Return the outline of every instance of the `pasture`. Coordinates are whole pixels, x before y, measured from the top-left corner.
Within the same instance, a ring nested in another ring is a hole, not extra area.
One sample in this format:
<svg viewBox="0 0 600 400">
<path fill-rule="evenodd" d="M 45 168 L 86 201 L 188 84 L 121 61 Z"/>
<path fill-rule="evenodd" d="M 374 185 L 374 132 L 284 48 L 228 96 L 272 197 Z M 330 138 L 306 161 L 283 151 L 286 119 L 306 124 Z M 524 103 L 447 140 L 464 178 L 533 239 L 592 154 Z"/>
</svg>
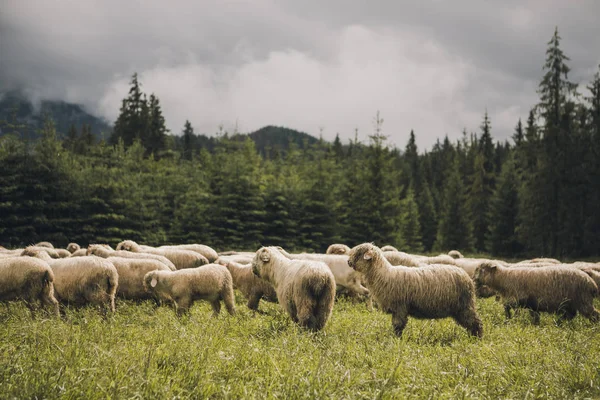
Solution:
<svg viewBox="0 0 600 400">
<path fill-rule="evenodd" d="M 592 398 L 600 396 L 600 326 L 580 317 L 558 324 L 552 315 L 542 314 L 540 326 L 533 326 L 528 312 L 522 312 L 506 323 L 501 304 L 492 299 L 477 299 L 477 305 L 484 324 L 484 337 L 477 340 L 451 320 L 417 320 L 411 317 L 401 339 L 394 336 L 389 317 L 378 310 L 369 312 L 363 303 L 354 303 L 344 298 L 337 299 L 331 319 L 323 331 L 311 333 L 296 326 L 277 304 L 261 302 L 260 307 L 266 314 L 255 314 L 245 307 L 246 300 L 236 291 L 237 316 L 223 314 L 213 319 L 209 303 L 196 302 L 188 316 L 177 318 L 170 307 L 155 308 L 151 301 L 140 303 L 118 300 L 116 314 L 103 318 L 94 307 L 68 308 L 66 317 L 60 320 L 41 313 L 33 320 L 24 304 L 16 303 L 0 307 L 0 398 L 128 398 L 365 398 Z"/>
</svg>

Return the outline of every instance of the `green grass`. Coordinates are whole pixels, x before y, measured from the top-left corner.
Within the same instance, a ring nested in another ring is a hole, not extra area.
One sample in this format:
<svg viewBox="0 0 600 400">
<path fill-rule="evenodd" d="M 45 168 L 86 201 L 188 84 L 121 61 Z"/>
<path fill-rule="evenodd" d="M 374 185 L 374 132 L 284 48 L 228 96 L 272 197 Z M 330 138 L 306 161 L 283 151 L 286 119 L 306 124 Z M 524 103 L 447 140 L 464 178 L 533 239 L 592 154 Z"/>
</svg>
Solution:
<svg viewBox="0 0 600 400">
<path fill-rule="evenodd" d="M 271 398 L 579 398 L 600 397 L 600 327 L 579 316 L 559 326 L 552 315 L 543 314 L 540 326 L 532 326 L 527 311 L 505 323 L 501 305 L 492 299 L 478 300 L 478 308 L 484 322 L 484 339 L 472 338 L 451 320 L 410 320 L 402 338 L 393 337 L 390 317 L 378 311 L 369 312 L 362 303 L 354 304 L 342 298 L 336 303 L 332 317 L 323 332 L 311 333 L 296 327 L 276 305 L 260 303 L 268 315 L 254 315 L 245 307 L 243 298 L 237 294 L 238 314 L 234 318 L 225 313 L 212 319 L 210 306 L 203 302 L 196 303 L 189 317 L 176 318 L 172 309 L 165 307 L 154 309 L 150 303 L 118 302 L 117 314 L 104 320 L 94 308 L 67 309 L 68 320 L 58 320 L 41 315 L 32 320 L 27 309 L 19 304 L 11 304 L 10 311 L 0 306 L 0 398 Z"/>
</svg>

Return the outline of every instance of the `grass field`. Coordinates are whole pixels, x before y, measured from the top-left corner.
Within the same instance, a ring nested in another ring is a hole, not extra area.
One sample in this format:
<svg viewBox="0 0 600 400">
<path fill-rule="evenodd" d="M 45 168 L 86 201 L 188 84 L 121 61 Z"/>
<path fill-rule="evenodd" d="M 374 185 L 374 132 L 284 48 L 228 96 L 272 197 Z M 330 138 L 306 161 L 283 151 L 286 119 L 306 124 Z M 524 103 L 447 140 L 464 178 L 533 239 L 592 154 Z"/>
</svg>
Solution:
<svg viewBox="0 0 600 400">
<path fill-rule="evenodd" d="M 275 304 L 260 303 L 267 315 L 254 315 L 246 308 L 244 299 L 237 293 L 238 314 L 232 317 L 223 312 L 219 318 L 212 318 L 209 303 L 197 302 L 188 318 L 177 319 L 172 309 L 165 307 L 154 309 L 150 302 L 138 304 L 119 301 L 116 315 L 103 319 L 94 308 L 67 309 L 67 320 L 56 320 L 40 314 L 34 321 L 25 307 L 16 303 L 0 308 L 0 398 L 254 398 L 579 398 L 600 397 L 600 327 L 579 316 L 559 326 L 553 316 L 543 313 L 540 326 L 531 325 L 527 311 L 505 323 L 501 305 L 492 299 L 478 300 L 478 308 L 484 322 L 484 339 L 472 338 L 451 320 L 410 320 L 402 338 L 393 337 L 390 317 L 378 311 L 369 312 L 362 303 L 355 304 L 344 299 L 337 301 L 330 321 L 323 332 L 311 333 L 296 327 Z"/>
</svg>

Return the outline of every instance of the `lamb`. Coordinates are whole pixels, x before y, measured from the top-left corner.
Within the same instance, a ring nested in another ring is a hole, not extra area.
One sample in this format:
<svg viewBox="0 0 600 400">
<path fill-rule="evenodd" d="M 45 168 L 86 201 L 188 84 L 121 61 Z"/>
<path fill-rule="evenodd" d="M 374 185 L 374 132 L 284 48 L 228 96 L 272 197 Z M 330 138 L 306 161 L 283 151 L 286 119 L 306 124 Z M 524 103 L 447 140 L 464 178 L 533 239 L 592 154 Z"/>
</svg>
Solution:
<svg viewBox="0 0 600 400">
<path fill-rule="evenodd" d="M 110 248 L 106 248 L 105 245 L 92 244 L 88 246 L 87 255 L 93 255 L 104 258 L 113 257 L 127 258 L 138 259 L 150 259 L 158 261 L 162 263 L 167 266 L 170 270 L 175 271 L 176 269 L 175 265 L 168 259 L 166 257 L 154 254 L 142 253 L 135 253 L 127 251 L 115 251 Z"/>
<path fill-rule="evenodd" d="M 347 254 L 350 250 L 350 247 L 344 244 L 332 244 L 327 248 L 326 253 L 327 254 L 334 254 L 343 255 Z"/>
<path fill-rule="evenodd" d="M 270 302 L 277 302 L 277 295 L 273 287 L 266 281 L 253 274 L 251 264 L 244 265 L 233 261 L 226 263 L 226 267 L 231 274 L 234 287 L 241 291 L 244 296 L 248 299 L 247 305 L 250 310 L 259 311 L 258 308 L 260 300 L 263 299 Z"/>
<path fill-rule="evenodd" d="M 215 250 L 208 246 L 199 244 L 184 244 L 182 245 L 167 245 L 158 247 L 158 249 L 173 249 L 188 250 L 193 251 L 200 254 L 206 258 L 209 263 L 214 263 L 219 256 Z"/>
<path fill-rule="evenodd" d="M 81 249 L 80 245 L 72 242 L 68 244 L 67 249 L 71 254 L 76 252 L 77 251 Z"/>
<path fill-rule="evenodd" d="M 117 250 L 121 249 L 127 251 L 138 253 L 146 253 L 164 256 L 172 262 L 177 269 L 195 268 L 204 265 L 208 264 L 208 260 L 202 255 L 194 251 L 169 248 L 155 248 L 147 246 L 140 246 L 135 241 L 127 240 L 122 242 L 117 246 Z"/>
<path fill-rule="evenodd" d="M 448 255 L 454 259 L 460 259 L 464 258 L 462 254 L 457 250 L 452 250 L 448 252 Z"/>
<path fill-rule="evenodd" d="M 55 278 L 54 283 L 55 295 L 59 302 L 78 305 L 89 304 L 99 305 L 105 314 L 107 309 L 113 312 L 115 311 L 115 296 L 118 284 L 118 273 L 113 264 L 106 260 L 98 257 L 82 257 L 59 259 L 52 259 L 46 252 L 37 250 L 33 248 L 26 248 L 23 252 L 23 256 L 37 257 L 48 263 L 52 269 Z"/>
<path fill-rule="evenodd" d="M 35 303 L 39 300 L 42 306 L 46 305 L 52 307 L 54 313 L 59 317 L 59 309 L 58 302 L 54 295 L 54 273 L 47 263 L 38 259 L 27 257 L 0 258 L 0 301 L 24 300 L 34 317 L 36 307 Z"/>
<path fill-rule="evenodd" d="M 483 333 L 482 323 L 475 307 L 475 290 L 473 281 L 463 270 L 455 266 L 445 265 L 426 265 L 419 267 L 392 266 L 379 248 L 369 243 L 364 243 L 353 248 L 350 253 L 348 264 L 364 276 L 366 284 L 383 311 L 392 315 L 392 325 L 396 335 L 401 336 L 410 315 L 417 318 L 437 319 L 451 317 L 461 326 L 467 329 L 471 335 L 481 337 Z"/>
<path fill-rule="evenodd" d="M 390 251 L 398 252 L 399 250 L 393 246 L 389 245 L 385 245 L 387 246 L 383 246 L 381 249 L 383 252 Z"/>
<path fill-rule="evenodd" d="M 348 266 L 348 255 L 300 253 L 302 254 L 290 254 L 280 247 L 275 248 L 287 258 L 292 260 L 301 260 L 320 261 L 325 263 L 333 273 L 336 283 L 339 287 L 347 289 L 350 295 L 355 296 L 363 296 L 367 297 L 367 307 L 372 310 L 372 301 L 369 295 L 369 290 L 362 285 L 361 280 L 361 276 Z"/>
<path fill-rule="evenodd" d="M 194 301 L 199 300 L 206 300 L 210 302 L 213 310 L 213 316 L 220 314 L 221 304 L 222 299 L 230 315 L 235 315 L 235 305 L 232 276 L 225 266 L 214 264 L 209 264 L 204 266 L 174 271 L 150 271 L 144 277 L 144 286 L 146 290 L 154 294 L 161 300 L 171 302 L 177 315 L 180 316 L 188 312 Z"/>
<path fill-rule="evenodd" d="M 257 252 L 252 262 L 252 270 L 254 274 L 270 283 L 275 289 L 280 304 L 294 322 L 311 330 L 317 331 L 324 328 L 332 312 L 335 297 L 336 283 L 332 272 L 324 262 L 304 260 L 291 260 L 287 258 L 275 247 L 262 247 Z"/>
<path fill-rule="evenodd" d="M 500 294 L 503 300 L 506 318 L 511 318 L 511 309 L 521 307 L 529 309 L 534 323 L 539 324 L 540 312 L 558 313 L 561 319 L 573 319 L 578 312 L 595 322 L 600 321 L 600 315 L 593 305 L 593 299 L 598 293 L 598 287 L 586 273 L 573 268 L 566 268 L 558 266 L 549 266 L 541 268 L 533 267 L 505 267 L 490 263 L 484 263 L 476 270 L 474 278 L 477 285 L 486 285 Z"/>
<path fill-rule="evenodd" d="M 116 295 L 124 299 L 139 300 L 154 298 L 144 287 L 143 281 L 145 276 L 148 272 L 157 270 L 162 271 L 171 271 L 171 269 L 161 262 L 157 260 L 149 259 L 141 259 L 117 257 L 108 257 L 107 260 L 113 264 L 116 269 L 119 276 L 119 282 Z"/>
</svg>

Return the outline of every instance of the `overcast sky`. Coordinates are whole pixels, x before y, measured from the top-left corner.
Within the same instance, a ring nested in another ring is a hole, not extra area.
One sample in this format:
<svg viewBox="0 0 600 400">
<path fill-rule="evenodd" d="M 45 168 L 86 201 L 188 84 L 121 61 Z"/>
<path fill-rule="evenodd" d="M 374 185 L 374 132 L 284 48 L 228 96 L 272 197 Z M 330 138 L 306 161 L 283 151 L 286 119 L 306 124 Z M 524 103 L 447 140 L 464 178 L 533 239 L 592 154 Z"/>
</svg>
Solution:
<svg viewBox="0 0 600 400">
<path fill-rule="evenodd" d="M 266 125 L 281 125 L 317 135 L 322 127 L 324 139 L 332 140 L 337 132 L 346 141 L 358 127 L 360 139 L 366 142 L 378 109 L 384 119 L 383 130 L 394 144 L 404 147 L 411 129 L 415 130 L 420 149 L 430 148 L 438 137 L 459 138 L 463 129 L 477 131 L 486 107 L 492 122 L 492 133 L 497 140 L 509 137 L 519 117 L 526 118 L 529 108 L 537 101 L 536 88 L 541 77 L 546 45 L 558 25 L 564 52 L 571 58 L 572 80 L 587 84 L 600 63 L 600 0 L 458 0 L 382 1 L 346 0 L 283 0 L 279 1 L 179 0 L 174 2 L 139 0 L 0 0 L 0 92 L 20 86 L 37 99 L 59 99 L 83 104 L 92 113 L 114 122 L 132 73 L 137 70 L 145 92 L 159 96 L 171 132 L 180 134 L 185 120 L 189 118 L 197 133 L 214 133 L 220 124 L 230 131 L 236 124 L 240 132 L 249 132 Z"/>
</svg>

